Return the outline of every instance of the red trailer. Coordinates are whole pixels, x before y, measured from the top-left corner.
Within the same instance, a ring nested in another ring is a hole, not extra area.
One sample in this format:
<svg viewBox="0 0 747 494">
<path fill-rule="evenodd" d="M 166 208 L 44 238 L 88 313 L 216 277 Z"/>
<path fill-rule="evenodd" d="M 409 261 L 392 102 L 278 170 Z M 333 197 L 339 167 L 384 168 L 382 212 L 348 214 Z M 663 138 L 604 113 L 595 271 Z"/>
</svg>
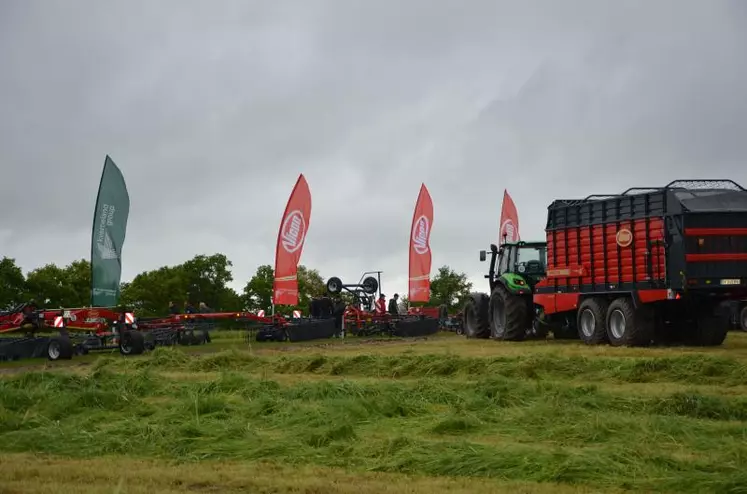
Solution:
<svg viewBox="0 0 747 494">
<path fill-rule="evenodd" d="M 658 188 L 632 188 L 620 194 L 608 196 L 593 195 L 580 200 L 555 200 L 548 208 L 545 243 L 493 245 L 490 273 L 491 295 L 474 294 L 465 308 L 465 330 L 468 336 L 523 340 L 533 326 L 534 334 L 544 337 L 551 330 L 557 339 L 577 335 L 587 344 L 646 345 L 656 341 L 708 346 L 722 344 L 741 301 L 747 298 L 747 190 L 730 180 L 679 180 Z"/>
</svg>

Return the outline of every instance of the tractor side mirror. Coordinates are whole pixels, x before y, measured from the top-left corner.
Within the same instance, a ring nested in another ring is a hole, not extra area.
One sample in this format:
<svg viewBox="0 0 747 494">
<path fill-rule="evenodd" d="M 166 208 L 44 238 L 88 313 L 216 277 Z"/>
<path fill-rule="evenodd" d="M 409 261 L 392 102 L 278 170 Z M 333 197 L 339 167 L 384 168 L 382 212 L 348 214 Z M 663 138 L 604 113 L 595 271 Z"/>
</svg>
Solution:
<svg viewBox="0 0 747 494">
<path fill-rule="evenodd" d="M 482 262 L 486 261 L 487 257 L 486 255 L 486 251 L 485 250 L 481 250 L 479 254 L 480 258 L 481 263 Z"/>
</svg>

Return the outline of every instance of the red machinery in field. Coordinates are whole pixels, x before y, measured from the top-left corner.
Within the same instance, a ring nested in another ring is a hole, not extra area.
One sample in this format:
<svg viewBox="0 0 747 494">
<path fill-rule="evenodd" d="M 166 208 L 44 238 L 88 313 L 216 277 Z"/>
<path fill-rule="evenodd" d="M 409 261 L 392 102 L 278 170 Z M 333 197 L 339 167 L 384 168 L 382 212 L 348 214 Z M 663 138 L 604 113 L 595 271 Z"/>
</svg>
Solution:
<svg viewBox="0 0 747 494">
<path fill-rule="evenodd" d="M 352 303 L 341 306 L 345 309 L 338 310 L 336 315 L 341 321 L 340 327 L 344 331 L 348 331 L 357 336 L 385 335 L 394 336 L 418 336 L 437 333 L 439 326 L 439 319 L 425 314 L 412 314 L 394 315 L 386 313 L 378 313 L 373 310 L 375 294 L 380 292 L 380 272 L 368 272 L 363 274 L 358 284 L 345 284 L 337 277 L 330 278 L 327 283 L 327 291 L 334 296 L 339 296 L 344 290 L 352 296 Z M 377 277 L 369 276 L 376 273 Z"/>
<path fill-rule="evenodd" d="M 157 318 L 139 319 L 138 323 L 140 328 L 147 332 L 171 331 L 175 339 L 174 343 L 187 344 L 198 344 L 210 342 L 209 330 L 219 321 L 229 321 L 243 325 L 245 329 L 249 330 L 246 335 L 248 340 L 252 338 L 259 342 L 268 341 L 290 341 L 294 342 L 328 338 L 332 337 L 336 332 L 334 321 L 331 313 L 327 316 L 315 315 L 313 309 L 310 317 L 303 317 L 300 311 L 294 310 L 291 318 L 278 314 L 266 316 L 263 310 L 256 314 L 249 312 L 232 312 L 210 313 L 180 314 Z"/>
<path fill-rule="evenodd" d="M 257 314 L 241 311 L 243 312 L 228 312 L 206 313 L 176 314 L 163 317 L 142 318 L 138 319 L 138 327 L 144 331 L 156 333 L 168 333 L 172 339 L 172 344 L 184 344 L 189 345 L 207 343 L 211 341 L 209 333 L 217 321 L 229 321 L 245 325 L 248 327 L 257 325 L 266 328 L 268 332 L 282 331 L 292 323 L 280 315 L 265 317 L 264 312 Z"/>
<path fill-rule="evenodd" d="M 593 195 L 581 200 L 556 200 L 549 206 L 545 242 L 515 242 L 491 247 L 490 284 L 492 294 L 474 294 L 465 307 L 465 331 L 468 336 L 516 340 L 525 339 L 531 330 L 542 337 L 551 330 L 557 338 L 577 337 L 588 344 L 647 345 L 656 341 L 667 342 L 682 341 L 691 345 L 713 346 L 722 344 L 741 301 L 747 298 L 747 190 L 730 180 L 679 180 L 658 188 L 632 188 L 620 194 L 608 196 Z"/>
<path fill-rule="evenodd" d="M 75 354 L 84 354 L 94 350 L 117 349 L 123 354 L 138 354 L 155 344 L 152 335 L 145 335 L 137 329 L 134 314 L 125 309 L 119 310 L 107 308 L 40 309 L 33 302 L 21 304 L 8 311 L 0 312 L 0 361 L 47 356 L 49 360 L 70 359 Z M 42 334 L 58 332 L 57 337 Z"/>
</svg>

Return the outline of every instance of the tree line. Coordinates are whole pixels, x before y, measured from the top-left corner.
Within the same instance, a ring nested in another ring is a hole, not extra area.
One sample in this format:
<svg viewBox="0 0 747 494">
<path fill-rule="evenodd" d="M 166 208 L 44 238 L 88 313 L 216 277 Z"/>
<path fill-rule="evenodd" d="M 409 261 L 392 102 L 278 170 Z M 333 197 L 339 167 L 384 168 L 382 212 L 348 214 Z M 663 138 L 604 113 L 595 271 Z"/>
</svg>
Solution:
<svg viewBox="0 0 747 494">
<path fill-rule="evenodd" d="M 215 311 L 269 311 L 271 307 L 274 270 L 271 265 L 261 265 L 239 293 L 228 285 L 234 280 L 231 270 L 232 263 L 225 255 L 217 253 L 212 255 L 198 255 L 183 263 L 140 273 L 130 281 L 121 283 L 120 304 L 132 307 L 141 316 L 165 315 L 168 311 L 169 302 L 174 302 L 181 310 L 187 302 L 197 305 L 202 302 Z M 39 306 L 50 308 L 67 307 L 82 307 L 90 305 L 91 263 L 84 259 L 76 260 L 65 266 L 48 264 L 24 274 L 13 258 L 3 257 L 0 261 L 0 308 L 10 307 L 34 299 Z M 472 287 L 465 274 L 456 272 L 447 266 L 441 266 L 431 280 L 431 299 L 428 303 L 411 305 L 428 306 L 447 305 L 451 311 L 461 308 Z M 326 282 L 318 270 L 298 265 L 299 305 L 292 307 L 276 307 L 277 312 L 288 313 L 292 310 L 299 310 L 306 314 L 312 298 L 326 295 Z M 407 297 L 401 299 L 407 305 Z"/>
</svg>

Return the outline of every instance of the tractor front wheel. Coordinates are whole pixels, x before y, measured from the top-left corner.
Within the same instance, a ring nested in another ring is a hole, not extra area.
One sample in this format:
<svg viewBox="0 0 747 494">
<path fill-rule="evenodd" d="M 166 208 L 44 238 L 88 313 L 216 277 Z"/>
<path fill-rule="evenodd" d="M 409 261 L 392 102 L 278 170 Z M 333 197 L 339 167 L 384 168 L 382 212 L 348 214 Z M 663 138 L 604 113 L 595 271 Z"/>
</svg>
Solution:
<svg viewBox="0 0 747 494">
<path fill-rule="evenodd" d="M 487 295 L 483 293 L 472 293 L 465 304 L 463 312 L 463 331 L 467 338 L 488 338 L 490 334 L 489 317 L 488 313 L 489 305 L 489 301 Z"/>
<path fill-rule="evenodd" d="M 526 300 L 522 297 L 511 295 L 503 285 L 496 286 L 491 295 L 489 304 L 490 308 L 491 336 L 493 339 L 510 341 L 521 341 L 525 339 L 527 333 L 528 319 Z"/>
</svg>

